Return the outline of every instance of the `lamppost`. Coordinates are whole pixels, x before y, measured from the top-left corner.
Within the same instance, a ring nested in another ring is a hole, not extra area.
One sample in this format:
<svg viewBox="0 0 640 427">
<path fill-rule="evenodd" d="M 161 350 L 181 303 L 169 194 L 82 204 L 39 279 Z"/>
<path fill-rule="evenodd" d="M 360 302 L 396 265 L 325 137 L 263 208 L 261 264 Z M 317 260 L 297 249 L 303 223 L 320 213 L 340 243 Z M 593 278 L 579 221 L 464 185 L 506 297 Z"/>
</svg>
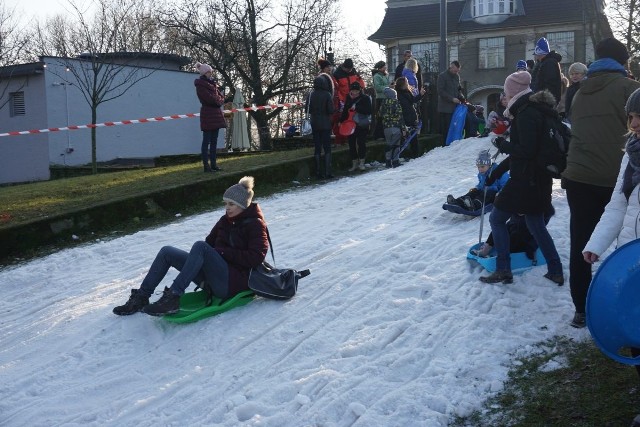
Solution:
<svg viewBox="0 0 640 427">
<path fill-rule="evenodd" d="M 69 116 L 68 88 L 68 86 L 72 86 L 74 84 L 66 81 L 64 82 L 54 82 L 52 86 L 63 86 L 65 93 L 65 101 L 66 123 L 67 128 L 70 124 Z M 70 137 L 70 133 L 67 129 L 66 133 L 67 141 L 67 146 L 64 152 L 60 155 L 64 157 L 64 161 L 66 166 L 66 155 L 72 153 L 75 149 L 71 146 Z"/>
</svg>

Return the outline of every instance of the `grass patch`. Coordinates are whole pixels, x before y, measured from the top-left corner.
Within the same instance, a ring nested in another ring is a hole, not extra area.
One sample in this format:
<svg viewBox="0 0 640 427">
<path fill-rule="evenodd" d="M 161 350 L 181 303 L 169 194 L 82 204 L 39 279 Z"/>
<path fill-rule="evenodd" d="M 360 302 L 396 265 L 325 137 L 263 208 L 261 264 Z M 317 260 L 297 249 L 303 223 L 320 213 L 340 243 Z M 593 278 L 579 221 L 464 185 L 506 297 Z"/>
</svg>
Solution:
<svg viewBox="0 0 640 427">
<path fill-rule="evenodd" d="M 130 170 L 55 180 L 0 187 L 0 229 L 82 209 L 102 203 L 106 200 L 119 200 L 149 193 L 162 189 L 182 186 L 196 182 L 206 181 L 247 170 L 251 170 L 259 167 L 312 155 L 312 149 L 304 148 L 296 150 L 271 152 L 245 156 L 221 157 L 218 162 L 223 171 L 218 174 L 204 174 L 201 162 L 165 166 L 161 167 Z"/>
<path fill-rule="evenodd" d="M 568 427 L 572 426 L 589 427 L 627 427 L 640 411 L 640 399 L 638 394 L 639 378 L 634 368 L 613 361 L 602 354 L 591 340 L 576 342 L 566 337 L 557 337 L 537 346 L 538 353 L 533 356 L 515 361 L 502 391 L 486 401 L 482 409 L 467 417 L 458 417 L 450 425 L 455 427 L 480 426 L 539 426 Z"/>
</svg>

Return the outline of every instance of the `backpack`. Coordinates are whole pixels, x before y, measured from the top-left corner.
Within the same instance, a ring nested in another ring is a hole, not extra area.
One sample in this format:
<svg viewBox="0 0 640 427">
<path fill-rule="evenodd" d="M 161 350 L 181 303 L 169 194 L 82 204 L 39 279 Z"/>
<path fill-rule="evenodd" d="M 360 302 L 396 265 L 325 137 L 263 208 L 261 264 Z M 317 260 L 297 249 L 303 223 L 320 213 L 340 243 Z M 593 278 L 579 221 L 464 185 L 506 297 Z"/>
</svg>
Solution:
<svg viewBox="0 0 640 427">
<path fill-rule="evenodd" d="M 549 108 L 537 107 L 533 104 L 529 104 L 522 107 L 520 111 L 530 105 L 543 113 L 545 130 L 544 136 L 540 142 L 539 149 L 536 158 L 536 165 L 554 179 L 561 179 L 561 173 L 567 168 L 567 158 L 571 137 L 571 131 L 568 125 L 563 122 L 557 112 Z"/>
</svg>

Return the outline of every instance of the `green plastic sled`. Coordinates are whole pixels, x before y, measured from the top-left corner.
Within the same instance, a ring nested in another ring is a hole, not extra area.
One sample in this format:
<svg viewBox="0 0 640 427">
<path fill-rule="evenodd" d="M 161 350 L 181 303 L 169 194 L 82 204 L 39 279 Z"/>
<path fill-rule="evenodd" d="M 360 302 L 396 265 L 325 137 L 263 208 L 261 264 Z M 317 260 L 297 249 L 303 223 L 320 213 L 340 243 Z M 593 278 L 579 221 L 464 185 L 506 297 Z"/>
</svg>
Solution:
<svg viewBox="0 0 640 427">
<path fill-rule="evenodd" d="M 194 322 L 209 317 L 214 316 L 240 306 L 246 305 L 253 300 L 255 296 L 252 291 L 244 291 L 239 293 L 233 297 L 224 301 L 214 296 L 211 306 L 205 306 L 207 294 L 201 290 L 197 292 L 191 292 L 183 294 L 180 299 L 180 311 L 174 314 L 163 316 L 163 319 L 173 323 L 187 323 Z"/>
</svg>

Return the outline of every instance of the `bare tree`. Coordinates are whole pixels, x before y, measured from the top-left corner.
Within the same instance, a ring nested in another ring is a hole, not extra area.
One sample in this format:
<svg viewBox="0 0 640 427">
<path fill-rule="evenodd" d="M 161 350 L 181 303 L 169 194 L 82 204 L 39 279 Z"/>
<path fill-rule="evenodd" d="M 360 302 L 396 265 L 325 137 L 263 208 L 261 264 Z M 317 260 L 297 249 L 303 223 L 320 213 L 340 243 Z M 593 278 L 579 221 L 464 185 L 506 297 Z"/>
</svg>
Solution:
<svg viewBox="0 0 640 427">
<path fill-rule="evenodd" d="M 611 0 L 607 8 L 607 12 L 613 28 L 614 35 L 624 43 L 632 57 L 635 57 L 635 65 L 640 58 L 640 20 L 637 18 L 640 13 L 640 0 Z"/>
<path fill-rule="evenodd" d="M 26 59 L 24 55 L 25 47 L 30 39 L 27 32 L 19 27 L 15 14 L 15 9 L 11 10 L 6 9 L 4 4 L 0 4 L 0 66 L 4 68 L 0 72 L 0 110 L 8 104 L 9 100 L 8 94 L 10 81 L 17 65 Z M 20 91 L 21 85 L 14 88 Z M 26 79 L 22 84 L 26 84 Z"/>
<path fill-rule="evenodd" d="M 233 0 L 221 2 L 214 0 L 200 2 L 185 1 L 180 5 L 171 8 L 163 15 L 162 22 L 167 28 L 175 30 L 182 43 L 194 52 L 193 56 L 209 63 L 223 79 L 226 86 L 232 88 L 241 87 L 252 104 L 262 106 L 274 101 L 279 103 L 288 101 L 290 95 L 309 87 L 317 58 L 318 45 L 330 28 L 335 18 L 335 7 L 337 0 L 285 0 L 278 4 L 264 0 Z M 257 110 L 249 112 L 259 129 L 261 150 L 270 148 L 269 120 L 279 114 L 279 110 Z"/>
<path fill-rule="evenodd" d="M 152 68 L 142 68 L 136 66 L 143 53 L 125 51 L 130 39 L 122 35 L 130 34 L 130 25 L 135 16 L 135 0 L 120 0 L 113 2 L 106 0 L 98 0 L 97 9 L 90 19 L 86 19 L 84 14 L 79 7 L 72 5 L 77 15 L 77 23 L 69 23 L 62 19 L 53 19 L 47 28 L 52 32 L 43 35 L 43 46 L 66 55 L 50 59 L 59 65 L 58 69 L 72 74 L 73 80 L 72 84 L 77 85 L 91 110 L 91 124 L 97 123 L 99 105 L 122 96 L 139 81 L 148 77 L 156 70 Z M 92 158 L 92 172 L 97 174 L 97 142 L 96 127 L 91 127 Z M 66 82 L 69 78 L 54 69 L 50 71 Z"/>
</svg>

